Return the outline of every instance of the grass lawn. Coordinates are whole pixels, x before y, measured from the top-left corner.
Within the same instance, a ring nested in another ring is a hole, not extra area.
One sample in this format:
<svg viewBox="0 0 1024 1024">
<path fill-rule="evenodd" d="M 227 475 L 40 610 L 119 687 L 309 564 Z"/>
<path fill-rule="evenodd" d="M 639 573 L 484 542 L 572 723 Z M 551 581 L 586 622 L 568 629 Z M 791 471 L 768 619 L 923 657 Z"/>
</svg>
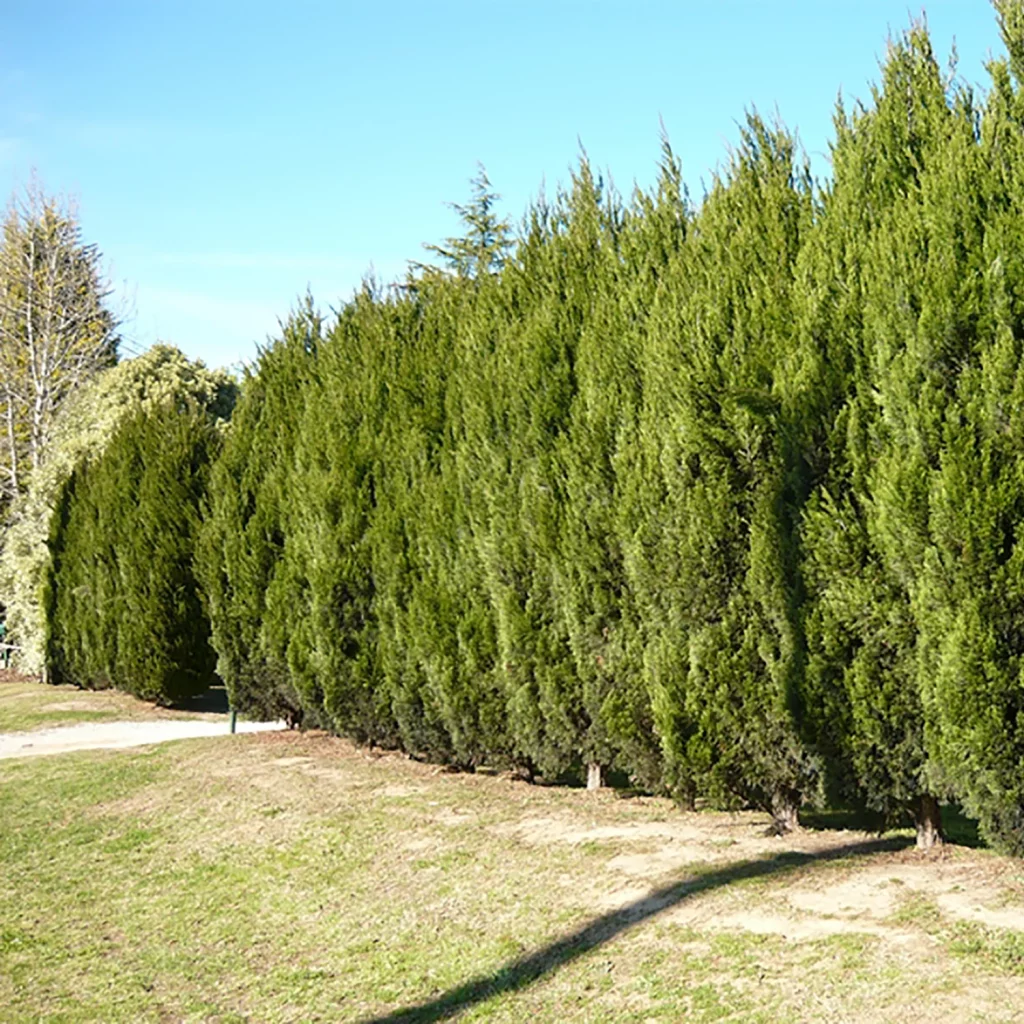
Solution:
<svg viewBox="0 0 1024 1024">
<path fill-rule="evenodd" d="M 78 724 L 84 722 L 211 718 L 224 717 L 194 710 L 164 709 L 115 690 L 96 691 L 82 690 L 72 686 L 46 686 L 33 679 L 0 670 L 0 733 L 24 731 Z"/>
<path fill-rule="evenodd" d="M 394 755 L 378 755 L 318 734 L 273 733 L 184 741 L 128 751 L 92 752 L 0 762 L 0 1017 L 4 1022 L 337 1021 L 651 1022 L 704 1021 L 1024 1021 L 1024 864 L 968 847 L 924 857 L 909 847 L 909 832 L 885 839 L 837 828 L 769 839 L 759 814 L 681 813 L 666 800 L 532 786 L 499 775 L 456 775 Z"/>
</svg>

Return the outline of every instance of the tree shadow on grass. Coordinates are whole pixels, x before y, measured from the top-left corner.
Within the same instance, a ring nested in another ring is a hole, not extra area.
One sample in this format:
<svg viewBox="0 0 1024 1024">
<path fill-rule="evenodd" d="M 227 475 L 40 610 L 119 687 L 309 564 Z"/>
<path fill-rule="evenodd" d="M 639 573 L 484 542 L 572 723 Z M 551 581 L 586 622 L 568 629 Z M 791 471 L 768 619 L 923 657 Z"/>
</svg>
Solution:
<svg viewBox="0 0 1024 1024">
<path fill-rule="evenodd" d="M 741 880 L 768 876 L 818 863 L 904 849 L 914 842 L 904 836 L 860 841 L 812 854 L 789 851 L 770 858 L 738 863 L 670 884 L 621 909 L 601 916 L 574 932 L 528 955 L 507 963 L 492 973 L 474 978 L 430 1001 L 365 1020 L 361 1024 L 427 1024 L 448 1019 L 472 1006 L 486 1001 L 498 995 L 523 989 L 635 926 L 691 898 Z"/>
</svg>

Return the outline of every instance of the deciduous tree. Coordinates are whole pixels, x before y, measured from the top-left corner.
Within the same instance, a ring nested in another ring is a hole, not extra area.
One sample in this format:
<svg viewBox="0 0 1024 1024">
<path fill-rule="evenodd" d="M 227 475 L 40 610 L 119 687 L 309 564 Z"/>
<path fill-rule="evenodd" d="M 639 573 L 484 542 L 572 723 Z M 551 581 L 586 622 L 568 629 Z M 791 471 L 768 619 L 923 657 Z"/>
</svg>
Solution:
<svg viewBox="0 0 1024 1024">
<path fill-rule="evenodd" d="M 0 241 L 0 502 L 8 502 L 25 489 L 31 474 L 45 459 L 57 413 L 70 396 L 97 371 L 113 364 L 117 356 L 119 320 L 108 305 L 112 290 L 103 274 L 98 246 L 84 241 L 77 212 L 71 204 L 46 195 L 38 182 L 32 182 L 9 206 Z"/>
</svg>

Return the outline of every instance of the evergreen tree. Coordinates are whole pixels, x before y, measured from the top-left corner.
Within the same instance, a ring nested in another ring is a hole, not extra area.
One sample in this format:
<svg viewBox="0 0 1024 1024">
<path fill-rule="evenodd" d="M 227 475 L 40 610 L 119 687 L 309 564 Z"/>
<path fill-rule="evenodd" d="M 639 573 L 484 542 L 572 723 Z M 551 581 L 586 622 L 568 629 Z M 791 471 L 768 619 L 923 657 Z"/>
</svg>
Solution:
<svg viewBox="0 0 1024 1024">
<path fill-rule="evenodd" d="M 789 372 L 792 359 L 792 292 L 796 257 L 813 209 L 807 171 L 797 166 L 791 137 L 751 116 L 726 177 L 716 182 L 695 218 L 692 237 L 660 299 L 645 356 L 645 424 L 661 465 L 663 502 L 651 509 L 646 552 L 665 579 L 648 628 L 647 664 L 670 785 L 683 792 L 695 786 L 720 800 L 734 795 L 770 808 L 780 829 L 794 826 L 801 795 L 814 783 L 815 765 L 798 736 L 794 712 L 803 666 L 796 522 L 807 488 L 805 466 L 794 444 L 800 397 Z"/>
<path fill-rule="evenodd" d="M 779 830 L 795 826 L 801 801 L 824 797 L 870 806 L 890 822 L 911 811 L 923 845 L 941 837 L 938 798 L 955 797 L 980 818 L 985 835 L 1015 852 L 1024 849 L 1021 716 L 1020 475 L 1021 303 L 1021 144 L 1024 20 L 1019 3 L 996 3 L 1010 59 L 994 62 L 987 104 L 940 71 L 922 26 L 893 41 L 870 105 L 837 111 L 832 181 L 816 192 L 790 134 L 751 115 L 730 164 L 694 211 L 667 143 L 657 188 L 625 205 L 581 162 L 568 188 L 530 208 L 514 244 L 483 171 L 461 213 L 465 233 L 430 247 L 444 267 L 414 265 L 404 285 L 384 292 L 368 282 L 326 331 L 309 304 L 260 360 L 217 468 L 200 557 L 220 663 L 236 704 L 270 715 L 308 716 L 354 738 L 469 768 L 491 762 L 549 776 L 613 767 L 691 804 L 697 797 L 769 809 Z M 90 588 L 122 616 L 129 596 L 109 568 L 127 557 L 98 518 L 98 493 L 148 492 L 142 458 L 86 464 L 61 493 L 53 528 L 62 581 L 49 595 L 62 670 L 113 680 L 142 648 L 110 646 L 103 624 L 76 621 L 69 595 Z M 95 533 L 96 567 L 73 554 Z"/>
<path fill-rule="evenodd" d="M 48 661 L 54 680 L 92 687 L 114 686 L 158 703 L 172 703 L 200 692 L 214 679 L 214 655 L 209 643 L 209 621 L 202 607 L 193 561 L 208 468 L 219 444 L 219 434 L 204 410 L 166 405 L 147 412 L 139 412 L 124 421 L 100 458 L 82 463 L 69 477 L 57 502 L 51 533 L 52 564 L 47 579 Z"/>
<path fill-rule="evenodd" d="M 395 747 L 399 734 L 382 688 L 371 527 L 383 470 L 380 447 L 395 352 L 391 321 L 396 309 L 380 302 L 368 287 L 343 309 L 318 357 L 316 378 L 307 388 L 295 446 L 293 469 L 289 479 L 282 562 L 268 589 L 265 634 L 273 656 L 284 659 L 305 707 L 322 708 L 325 721 L 336 731 L 362 741 Z"/>
<path fill-rule="evenodd" d="M 287 510 L 292 501 L 293 454 L 322 336 L 322 320 L 309 299 L 289 318 L 278 341 L 261 350 L 255 369 L 247 371 L 242 394 L 222 451 L 211 472 L 209 498 L 196 559 L 212 622 L 212 642 L 218 654 L 218 673 L 224 681 L 232 708 L 268 719 L 284 717 L 297 722 L 307 710 L 292 685 L 290 671 L 283 657 L 273 655 L 265 631 L 269 592 L 282 563 Z"/>
<path fill-rule="evenodd" d="M 921 182 L 921 258 L 915 269 L 922 279 L 916 357 L 943 369 L 944 395 L 926 484 L 928 508 L 924 551 L 920 553 L 913 605 L 919 633 L 918 660 L 933 787 L 960 799 L 991 842 L 1016 855 L 1024 852 L 1024 681 L 1022 677 L 1024 593 L 1021 587 L 1024 552 L 1017 533 L 1024 516 L 1021 404 L 1024 384 L 1020 218 L 1024 187 L 1024 155 L 1019 130 L 1024 109 L 1020 56 L 1024 46 L 1024 18 L 1019 5 L 999 4 L 998 8 L 1010 60 L 991 64 L 992 90 L 982 116 L 966 86 L 955 91 L 948 137 Z"/>
<path fill-rule="evenodd" d="M 442 244 L 426 243 L 423 248 L 441 258 L 445 270 L 456 277 L 473 279 L 500 271 L 505 264 L 512 246 L 508 221 L 498 216 L 495 208 L 502 196 L 494 192 L 483 165 L 479 165 L 477 174 L 471 181 L 471 198 L 465 205 L 452 203 L 450 207 L 459 216 L 463 231 L 462 235 L 449 237 Z M 434 272 L 433 266 L 412 262 L 412 269 L 428 275 Z"/>
<path fill-rule="evenodd" d="M 0 591 L 4 596 L 12 641 L 19 644 L 18 663 L 23 672 L 43 672 L 46 623 L 39 596 L 49 560 L 47 540 L 57 495 L 76 466 L 82 461 L 100 456 L 121 422 L 136 412 L 168 403 L 201 405 L 222 430 L 231 414 L 238 390 L 235 380 L 223 370 L 208 370 L 202 363 L 188 360 L 180 351 L 168 345 L 157 345 L 145 353 L 102 372 L 83 385 L 65 405 L 55 419 L 45 461 L 32 476 L 25 493 L 14 502 L 0 555 Z"/>
<path fill-rule="evenodd" d="M 560 194 L 551 207 L 541 200 L 530 211 L 514 258 L 506 267 L 489 307 L 490 324 L 480 324 L 476 358 L 463 392 L 466 436 L 459 461 L 471 498 L 474 537 L 493 614 L 515 760 L 529 774 L 537 770 L 551 777 L 576 768 L 590 756 L 587 739 L 592 724 L 586 711 L 569 638 L 569 626 L 560 603 L 556 561 L 566 508 L 564 453 L 577 384 L 575 374 L 577 347 L 597 289 L 599 223 L 584 212 L 601 209 L 601 188 L 584 160 L 569 192 Z"/>
<path fill-rule="evenodd" d="M 650 348 L 659 323 L 653 315 L 666 291 L 685 273 L 681 265 L 694 216 L 682 180 L 682 167 L 665 138 L 657 188 L 651 195 L 637 194 L 632 222 L 621 235 L 622 263 L 632 271 L 622 298 L 622 338 L 630 340 L 629 359 L 635 361 L 635 390 L 621 417 L 611 456 L 615 475 L 614 522 L 626 584 L 614 659 L 616 684 L 604 703 L 604 720 L 620 751 L 619 762 L 644 786 L 667 792 L 692 807 L 696 796 L 695 779 L 685 758 L 665 756 L 680 734 L 680 706 L 662 706 L 661 727 L 653 706 L 679 678 L 677 673 L 687 637 L 676 614 L 679 597 L 671 592 L 680 577 L 676 563 L 679 547 L 668 540 L 670 513 L 662 468 L 664 395 Z"/>
</svg>

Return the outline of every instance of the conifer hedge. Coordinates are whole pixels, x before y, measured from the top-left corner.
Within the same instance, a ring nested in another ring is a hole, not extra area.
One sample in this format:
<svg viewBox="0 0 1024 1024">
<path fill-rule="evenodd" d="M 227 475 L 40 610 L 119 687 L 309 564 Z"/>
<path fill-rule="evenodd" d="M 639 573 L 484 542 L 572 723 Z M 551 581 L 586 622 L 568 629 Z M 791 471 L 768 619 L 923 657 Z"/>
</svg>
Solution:
<svg viewBox="0 0 1024 1024">
<path fill-rule="evenodd" d="M 70 473 L 82 461 L 100 456 L 122 420 L 138 411 L 171 402 L 199 404 L 223 427 L 229 417 L 238 392 L 237 382 L 225 371 L 208 369 L 201 363 L 189 360 L 178 349 L 160 343 L 136 358 L 125 360 L 95 376 L 72 397 L 55 419 L 52 438 L 45 451 L 45 458 L 32 475 L 27 491 L 15 501 L 0 537 L 0 599 L 6 608 L 9 639 L 19 647 L 17 665 L 24 673 L 41 673 L 45 670 L 44 644 L 47 624 L 40 597 L 50 558 L 47 543 L 55 502 Z"/>
<path fill-rule="evenodd" d="M 616 772 L 683 801 L 766 807 L 782 829 L 795 826 L 801 805 L 838 800 L 870 808 L 892 823 L 910 814 L 924 843 L 940 837 L 939 801 L 959 800 L 994 844 L 1024 854 L 1024 419 L 1024 88 L 1024 8 L 1015 0 L 995 4 L 1010 57 L 990 63 L 991 87 L 984 96 L 942 70 L 920 25 L 893 41 L 870 101 L 836 111 L 831 180 L 816 184 L 786 128 L 750 115 L 737 148 L 699 203 L 691 202 L 667 142 L 656 186 L 621 198 L 582 158 L 566 189 L 531 205 L 516 233 L 495 212 L 496 197 L 482 174 L 462 214 L 466 233 L 432 248 L 441 266 L 414 265 L 400 287 L 368 284 L 327 323 L 307 301 L 253 368 L 210 480 L 197 556 L 220 671 L 238 709 L 316 723 L 363 741 L 466 767 L 497 763 L 550 777 Z M 202 625 L 186 628 L 184 589 L 156 589 L 141 552 L 160 539 L 155 494 L 197 509 L 212 435 L 187 416 L 161 440 L 143 420 L 132 421 L 109 454 L 77 470 L 59 502 L 49 600 L 53 659 L 69 677 L 179 687 L 185 647 L 203 675 Z M 191 513 L 158 556 L 183 574 L 196 520 Z M 151 614 L 168 606 L 162 634 Z"/>
<path fill-rule="evenodd" d="M 308 300 L 286 323 L 281 340 L 260 352 L 255 371 L 248 370 L 219 456 L 211 469 L 203 529 L 197 545 L 196 562 L 210 614 L 213 647 L 217 653 L 217 671 L 225 685 L 232 708 L 266 718 L 286 717 L 293 722 L 301 721 L 306 708 L 292 679 L 277 620 L 269 621 L 268 609 L 272 594 L 283 594 L 286 600 L 282 610 L 287 613 L 290 582 L 276 581 L 286 537 L 285 518 L 295 499 L 291 484 L 293 455 L 300 417 L 314 373 L 322 322 Z M 302 620 L 296 619 L 295 630 L 302 629 Z"/>
<path fill-rule="evenodd" d="M 194 569 L 194 557 L 209 466 L 220 445 L 220 435 L 204 409 L 168 403 L 151 410 L 140 410 L 123 421 L 99 458 L 79 463 L 59 492 L 49 537 L 51 557 L 43 599 L 47 614 L 47 658 L 52 680 L 96 688 L 111 686 L 166 705 L 202 692 L 214 679 L 215 655 L 209 642 L 210 624 L 202 605 Z"/>
</svg>

